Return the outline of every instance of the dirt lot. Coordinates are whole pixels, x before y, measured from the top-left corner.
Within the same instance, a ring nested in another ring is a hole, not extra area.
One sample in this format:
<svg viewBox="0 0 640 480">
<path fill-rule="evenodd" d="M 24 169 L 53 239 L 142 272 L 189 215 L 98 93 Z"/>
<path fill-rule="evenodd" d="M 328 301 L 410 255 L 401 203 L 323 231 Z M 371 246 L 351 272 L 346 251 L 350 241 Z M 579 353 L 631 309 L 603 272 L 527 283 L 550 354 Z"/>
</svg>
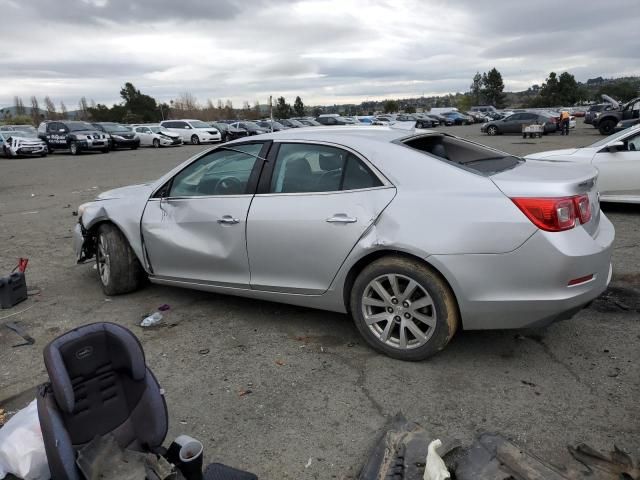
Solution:
<svg viewBox="0 0 640 480">
<path fill-rule="evenodd" d="M 344 315 L 154 285 L 134 294 L 106 299 L 102 293 L 92 265 L 75 266 L 71 245 L 71 231 L 77 219 L 72 213 L 80 203 L 91 199 L 100 191 L 155 178 L 204 147 L 185 146 L 181 148 L 73 156 L 59 153 L 44 159 L 0 160 L 0 272 L 9 273 L 19 257 L 29 257 L 28 284 L 41 292 L 13 309 L 0 311 L 0 317 L 29 308 L 27 312 L 12 316 L 37 340 L 34 346 L 12 347 L 22 340 L 12 332 L 0 327 L 0 405 L 10 410 L 23 407 L 33 396 L 33 387 L 46 379 L 41 354 L 44 345 L 62 332 L 87 322 L 114 321 L 131 328 L 142 340 L 150 366 L 166 390 L 170 416 L 169 439 L 186 432 L 204 441 L 206 459 L 252 470 L 262 478 L 353 478 L 388 417 L 400 411 L 437 435 L 453 436 L 469 443 L 478 431 L 497 431 L 518 441 L 536 454 L 560 462 L 569 457 L 564 446 L 581 440 L 601 449 L 611 449 L 614 442 L 626 451 L 640 452 L 640 375 L 638 345 L 640 338 L 640 206 L 604 206 L 605 211 L 617 228 L 612 293 L 571 319 L 537 331 L 462 332 L 436 358 L 420 363 L 402 363 L 374 353 L 364 345 L 351 321 Z M 594 129 L 579 122 L 579 128 L 568 137 L 548 136 L 538 140 L 524 140 L 518 136 L 488 137 L 479 133 L 479 125 L 445 129 L 517 154 L 589 144 L 601 138 Z M 164 303 L 172 305 L 165 326 L 145 331 L 136 325 L 142 316 Z"/>
</svg>

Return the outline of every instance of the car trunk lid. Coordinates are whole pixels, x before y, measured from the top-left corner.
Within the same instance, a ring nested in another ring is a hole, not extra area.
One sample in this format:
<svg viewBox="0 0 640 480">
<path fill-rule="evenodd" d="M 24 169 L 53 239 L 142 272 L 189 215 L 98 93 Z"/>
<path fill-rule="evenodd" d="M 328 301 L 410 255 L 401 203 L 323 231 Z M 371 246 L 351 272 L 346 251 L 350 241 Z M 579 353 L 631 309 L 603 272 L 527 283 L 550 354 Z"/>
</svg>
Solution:
<svg viewBox="0 0 640 480">
<path fill-rule="evenodd" d="M 539 160 L 528 160 L 512 168 L 489 177 L 498 188 L 509 198 L 548 198 L 571 197 L 579 195 L 588 195 L 591 209 L 591 219 L 581 226 L 593 237 L 597 234 L 600 216 L 599 196 L 596 188 L 597 170 L 589 165 Z M 577 226 L 581 225 L 578 220 Z"/>
</svg>

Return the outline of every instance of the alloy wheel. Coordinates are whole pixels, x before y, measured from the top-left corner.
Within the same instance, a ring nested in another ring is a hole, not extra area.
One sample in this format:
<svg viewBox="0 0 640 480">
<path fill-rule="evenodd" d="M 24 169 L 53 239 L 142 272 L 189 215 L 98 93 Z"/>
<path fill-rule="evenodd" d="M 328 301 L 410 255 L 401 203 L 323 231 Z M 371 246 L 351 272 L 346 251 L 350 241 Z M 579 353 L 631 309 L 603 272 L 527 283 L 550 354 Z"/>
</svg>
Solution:
<svg viewBox="0 0 640 480">
<path fill-rule="evenodd" d="M 369 282 L 364 290 L 361 300 L 362 313 L 367 326 L 373 334 L 380 342 L 389 346 L 404 350 L 417 348 L 427 343 L 433 334 L 437 321 L 437 316 L 433 300 L 427 291 L 417 282 L 408 276 L 396 274 L 386 274 L 376 278 Z"/>
<path fill-rule="evenodd" d="M 98 241 L 98 247 L 96 259 L 97 259 L 97 264 L 98 272 L 100 276 L 103 285 L 107 285 L 109 281 L 110 271 L 110 258 L 105 238 L 101 235 Z"/>
</svg>

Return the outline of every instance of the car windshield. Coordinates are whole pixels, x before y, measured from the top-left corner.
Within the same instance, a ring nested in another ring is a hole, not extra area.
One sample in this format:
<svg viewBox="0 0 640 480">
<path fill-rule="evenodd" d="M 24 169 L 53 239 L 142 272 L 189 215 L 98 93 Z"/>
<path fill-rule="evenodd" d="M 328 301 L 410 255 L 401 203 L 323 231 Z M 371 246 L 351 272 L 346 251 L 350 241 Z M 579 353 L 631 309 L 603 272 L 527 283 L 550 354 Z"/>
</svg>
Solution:
<svg viewBox="0 0 640 480">
<path fill-rule="evenodd" d="M 37 133 L 35 132 L 30 131 L 26 130 L 15 130 L 17 131 L 9 132 L 2 132 L 3 136 L 6 138 L 10 136 L 25 138 L 37 138 Z"/>
<path fill-rule="evenodd" d="M 227 131 L 229 129 L 229 125 L 224 123 L 214 123 L 213 126 L 218 129 L 223 131 Z"/>
<path fill-rule="evenodd" d="M 255 123 L 253 122 L 243 122 L 238 124 L 239 127 L 244 128 L 257 129 L 261 129 L 261 127 Z"/>
<path fill-rule="evenodd" d="M 13 129 L 20 132 L 24 133 L 28 133 L 30 135 L 21 135 L 23 136 L 34 137 L 37 135 L 37 131 L 34 127 L 26 125 L 16 125 L 18 126 L 13 126 Z"/>
<path fill-rule="evenodd" d="M 95 130 L 95 127 L 94 127 L 90 124 L 86 122 L 67 122 L 65 125 L 70 129 L 68 130 L 72 131 Z"/>
<path fill-rule="evenodd" d="M 115 124 L 102 124 L 103 127 L 107 132 L 112 133 L 126 133 L 131 131 L 132 130 L 128 127 L 123 125 Z"/>
<path fill-rule="evenodd" d="M 202 121 L 196 120 L 189 122 L 193 128 L 212 128 L 211 126 L 206 123 Z"/>
</svg>

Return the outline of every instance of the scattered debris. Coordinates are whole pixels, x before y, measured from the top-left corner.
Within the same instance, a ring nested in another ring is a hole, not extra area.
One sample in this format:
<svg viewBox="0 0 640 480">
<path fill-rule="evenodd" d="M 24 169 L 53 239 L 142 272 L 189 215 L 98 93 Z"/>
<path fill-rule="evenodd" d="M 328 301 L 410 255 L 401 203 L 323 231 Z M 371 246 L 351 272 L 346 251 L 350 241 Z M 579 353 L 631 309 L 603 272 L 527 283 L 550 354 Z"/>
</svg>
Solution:
<svg viewBox="0 0 640 480">
<path fill-rule="evenodd" d="M 287 364 L 283 361 L 279 359 L 278 358 L 275 362 L 275 364 L 279 366 L 283 366 Z"/>
<path fill-rule="evenodd" d="M 1 427 L 5 424 L 7 420 L 6 417 L 6 413 L 4 409 L 0 408 L 0 427 Z"/>
<path fill-rule="evenodd" d="M 241 389 L 238 393 L 239 397 L 244 397 L 254 392 L 251 391 L 253 390 L 247 389 Z"/>
<path fill-rule="evenodd" d="M 206 348 L 205 349 L 201 349 L 197 352 L 201 355 L 206 355 L 210 353 L 210 349 Z"/>
<path fill-rule="evenodd" d="M 74 210 L 73 212 L 72 210 L 72 216 L 78 216 L 78 212 Z"/>
<path fill-rule="evenodd" d="M 305 468 L 306 469 L 310 467 L 312 463 L 312 458 L 310 457 L 305 465 L 304 469 Z"/>
<path fill-rule="evenodd" d="M 20 311 L 12 313 L 2 317 L 0 317 L 0 321 L 3 320 L 4 320 L 13 316 L 21 314 L 27 311 L 35 306 L 37 304 L 34 304 Z"/>
<path fill-rule="evenodd" d="M 591 303 L 590 308 L 602 313 L 615 312 L 640 312 L 640 293 L 637 289 L 614 286 L 609 286 L 605 292 Z"/>
<path fill-rule="evenodd" d="M 521 383 L 528 386 L 532 387 L 536 387 L 537 385 L 535 383 L 523 380 L 521 380 Z"/>
<path fill-rule="evenodd" d="M 442 480 L 449 479 L 451 476 L 444 462 L 437 452 L 437 449 L 441 447 L 442 443 L 438 438 L 429 444 L 424 475 L 423 480 Z"/>
<path fill-rule="evenodd" d="M 616 367 L 614 367 L 614 369 L 610 371 L 607 375 L 609 377 L 614 378 L 619 376 L 620 372 L 620 368 Z"/>
<path fill-rule="evenodd" d="M 14 348 L 18 347 L 31 345 L 35 344 L 35 340 L 20 326 L 14 322 L 7 322 L 4 326 L 14 332 L 25 340 L 25 342 L 13 345 L 11 346 Z"/>
<path fill-rule="evenodd" d="M 150 315 L 145 317 L 140 324 L 141 327 L 151 327 L 157 325 L 162 321 L 163 317 L 163 315 L 158 311 Z"/>
<path fill-rule="evenodd" d="M 158 311 L 160 311 L 162 312 L 170 310 L 170 308 L 171 308 L 169 304 L 163 304 L 158 307 Z"/>
</svg>

